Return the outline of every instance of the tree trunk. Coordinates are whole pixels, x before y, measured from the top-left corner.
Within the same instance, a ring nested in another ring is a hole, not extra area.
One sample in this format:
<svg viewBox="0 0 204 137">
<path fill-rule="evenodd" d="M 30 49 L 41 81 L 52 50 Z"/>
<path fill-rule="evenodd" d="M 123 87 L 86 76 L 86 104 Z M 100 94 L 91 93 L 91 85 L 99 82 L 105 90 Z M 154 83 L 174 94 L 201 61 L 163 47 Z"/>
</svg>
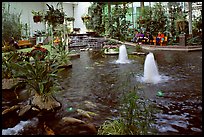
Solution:
<svg viewBox="0 0 204 137">
<path fill-rule="evenodd" d="M 58 108 L 61 107 L 61 103 L 56 100 L 51 94 L 43 95 L 35 94 L 31 103 L 33 104 L 31 105 L 37 106 L 39 109 L 44 110 L 53 110 Z"/>
</svg>

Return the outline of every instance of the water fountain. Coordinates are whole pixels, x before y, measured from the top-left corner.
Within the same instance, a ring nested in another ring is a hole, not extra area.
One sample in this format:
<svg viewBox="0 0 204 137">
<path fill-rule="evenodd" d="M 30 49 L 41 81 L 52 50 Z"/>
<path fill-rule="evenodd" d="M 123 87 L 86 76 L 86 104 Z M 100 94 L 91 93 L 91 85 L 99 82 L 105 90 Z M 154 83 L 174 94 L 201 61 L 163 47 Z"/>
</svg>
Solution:
<svg viewBox="0 0 204 137">
<path fill-rule="evenodd" d="M 130 63 L 130 60 L 128 60 L 128 56 L 126 48 L 126 47 L 124 44 L 120 46 L 119 49 L 119 59 L 115 61 L 117 62 L 115 63 L 123 64 Z"/>
<path fill-rule="evenodd" d="M 159 76 L 157 65 L 155 60 L 154 57 L 153 53 L 150 52 L 146 57 L 144 65 L 144 82 L 148 83 L 152 83 L 154 84 L 158 83 L 161 79 L 160 74 Z"/>
</svg>

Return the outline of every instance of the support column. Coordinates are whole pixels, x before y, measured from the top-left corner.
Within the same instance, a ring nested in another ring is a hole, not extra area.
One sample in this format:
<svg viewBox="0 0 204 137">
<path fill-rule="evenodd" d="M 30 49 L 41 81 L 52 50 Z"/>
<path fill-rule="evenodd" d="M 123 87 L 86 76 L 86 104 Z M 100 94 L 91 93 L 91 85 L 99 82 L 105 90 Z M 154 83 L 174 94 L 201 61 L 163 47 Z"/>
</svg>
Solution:
<svg viewBox="0 0 204 137">
<path fill-rule="evenodd" d="M 189 15 L 189 35 L 192 35 L 192 2 L 188 2 L 189 13 L 188 11 Z"/>
</svg>

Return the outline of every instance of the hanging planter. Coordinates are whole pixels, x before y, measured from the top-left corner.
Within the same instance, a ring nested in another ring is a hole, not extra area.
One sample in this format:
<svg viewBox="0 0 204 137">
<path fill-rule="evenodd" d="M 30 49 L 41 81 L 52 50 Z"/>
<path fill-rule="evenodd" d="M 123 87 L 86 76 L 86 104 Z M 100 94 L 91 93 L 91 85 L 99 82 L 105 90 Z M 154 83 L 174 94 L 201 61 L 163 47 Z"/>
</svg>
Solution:
<svg viewBox="0 0 204 137">
<path fill-rule="evenodd" d="M 66 20 L 69 21 L 74 21 L 76 19 L 73 17 L 67 17 Z"/>
<path fill-rule="evenodd" d="M 33 20 L 35 23 L 42 22 L 43 18 L 43 14 L 42 11 L 36 11 L 32 10 L 33 18 Z"/>
<path fill-rule="evenodd" d="M 37 23 L 42 21 L 42 16 L 33 16 L 33 20 L 36 24 Z"/>
<path fill-rule="evenodd" d="M 49 9 L 46 13 L 45 17 L 45 21 L 47 21 L 49 25 L 53 25 L 54 28 L 57 24 L 63 24 L 64 22 L 65 13 L 60 11 L 59 9 L 54 9 L 53 5 L 49 6 L 50 5 L 46 4 L 47 5 Z"/>
<path fill-rule="evenodd" d="M 89 20 L 90 22 L 91 16 L 87 14 L 81 17 L 81 18 L 83 22 L 88 22 Z"/>
</svg>

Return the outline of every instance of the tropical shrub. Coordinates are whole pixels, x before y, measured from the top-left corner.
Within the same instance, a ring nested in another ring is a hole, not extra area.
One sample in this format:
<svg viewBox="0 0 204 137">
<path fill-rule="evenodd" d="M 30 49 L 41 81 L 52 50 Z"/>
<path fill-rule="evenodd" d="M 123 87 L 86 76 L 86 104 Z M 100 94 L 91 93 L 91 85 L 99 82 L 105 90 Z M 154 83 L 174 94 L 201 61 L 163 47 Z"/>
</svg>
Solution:
<svg viewBox="0 0 204 137">
<path fill-rule="evenodd" d="M 31 102 L 32 104 L 42 110 L 54 110 L 54 108 L 57 108 L 61 106 L 61 104 L 53 97 L 53 93 L 54 93 L 60 90 L 60 87 L 58 81 L 58 77 L 57 72 L 59 72 L 60 71 L 54 63 L 50 61 L 44 61 L 34 60 L 34 63 L 28 62 L 11 63 L 13 67 L 17 73 L 14 74 L 15 77 L 18 77 L 23 78 L 21 84 L 26 84 L 27 88 L 26 86 L 27 90 L 31 93 L 31 95 L 35 94 L 34 95 Z"/>
<path fill-rule="evenodd" d="M 4 3 L 2 3 L 2 44 L 3 42 L 4 41 L 9 43 L 12 36 L 15 40 L 19 40 L 21 37 L 21 31 L 22 25 L 20 21 L 21 15 L 22 12 L 18 13 L 19 12 L 15 12 L 11 13 L 10 10 L 10 4 Z"/>
</svg>

